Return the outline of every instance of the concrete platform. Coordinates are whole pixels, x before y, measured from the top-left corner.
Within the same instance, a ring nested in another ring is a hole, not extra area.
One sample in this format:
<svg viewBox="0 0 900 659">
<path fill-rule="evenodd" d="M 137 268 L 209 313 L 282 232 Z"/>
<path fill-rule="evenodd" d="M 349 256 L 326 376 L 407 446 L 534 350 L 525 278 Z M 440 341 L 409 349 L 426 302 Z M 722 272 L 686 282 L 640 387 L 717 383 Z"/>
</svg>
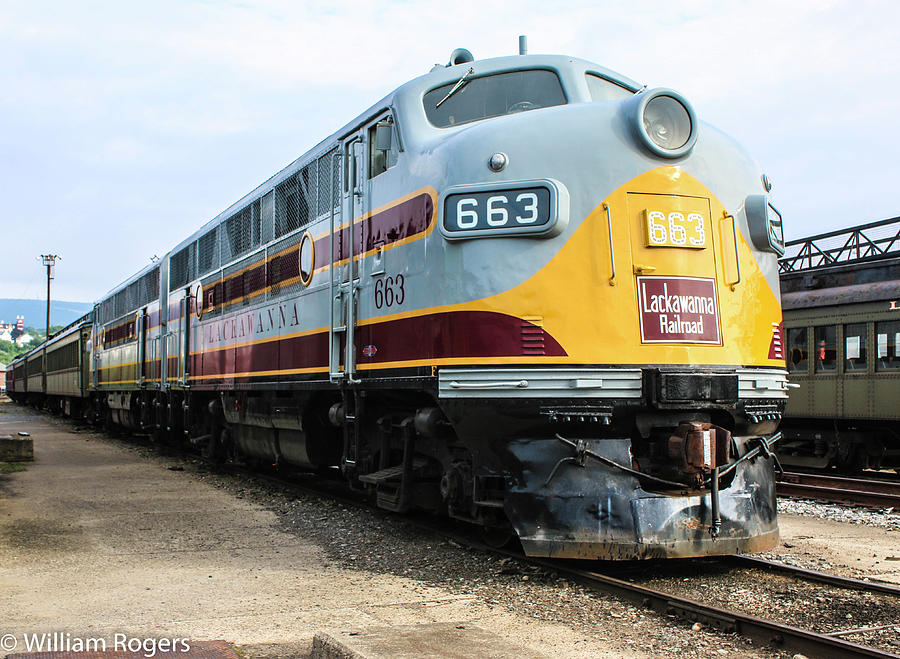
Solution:
<svg viewBox="0 0 900 659">
<path fill-rule="evenodd" d="M 311 659 L 468 659 L 474 657 L 489 657 L 493 659 L 520 659 L 525 656 L 541 658 L 547 655 L 529 653 L 523 648 L 479 627 L 460 623 L 441 623 L 425 625 L 373 628 L 360 632 L 342 630 L 318 632 L 313 639 Z"/>
<path fill-rule="evenodd" d="M 34 456 L 33 453 L 33 439 L 29 436 L 17 436 L 0 434 L 0 462 L 13 462 L 32 461 Z"/>
<path fill-rule="evenodd" d="M 239 649 L 243 657 L 309 657 L 316 631 L 339 629 L 367 633 L 371 630 L 442 623 L 479 627 L 486 635 L 467 639 L 499 649 L 513 643 L 519 657 L 600 657 L 647 656 L 562 624 L 538 619 L 486 603 L 477 597 L 405 576 L 338 565 L 314 542 L 281 526 L 275 513 L 204 473 L 168 470 L 180 462 L 92 432 L 74 432 L 66 422 L 8 403 L 0 403 L 0 434 L 29 431 L 34 438 L 36 460 L 24 472 L 0 475 L 0 637 L 11 634 L 20 647 L 1 646 L 0 653 L 26 650 L 21 642 L 25 634 L 60 632 L 82 637 L 112 638 L 117 633 L 139 638 L 223 639 Z M 408 631 L 403 642 L 410 648 L 427 637 Z M 443 656 L 459 656 L 450 642 L 443 642 Z M 487 651 L 484 656 L 508 656 Z"/>
</svg>

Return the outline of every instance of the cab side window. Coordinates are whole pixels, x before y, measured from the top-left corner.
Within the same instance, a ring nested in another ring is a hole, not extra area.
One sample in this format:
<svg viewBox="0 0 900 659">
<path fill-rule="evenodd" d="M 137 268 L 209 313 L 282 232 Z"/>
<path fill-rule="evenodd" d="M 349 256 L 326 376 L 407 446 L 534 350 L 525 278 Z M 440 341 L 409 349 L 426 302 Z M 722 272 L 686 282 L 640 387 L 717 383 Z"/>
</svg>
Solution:
<svg viewBox="0 0 900 659">
<path fill-rule="evenodd" d="M 389 115 L 368 128 L 369 158 L 369 178 L 375 178 L 397 164 L 399 149 L 397 132 L 392 116 Z"/>
</svg>

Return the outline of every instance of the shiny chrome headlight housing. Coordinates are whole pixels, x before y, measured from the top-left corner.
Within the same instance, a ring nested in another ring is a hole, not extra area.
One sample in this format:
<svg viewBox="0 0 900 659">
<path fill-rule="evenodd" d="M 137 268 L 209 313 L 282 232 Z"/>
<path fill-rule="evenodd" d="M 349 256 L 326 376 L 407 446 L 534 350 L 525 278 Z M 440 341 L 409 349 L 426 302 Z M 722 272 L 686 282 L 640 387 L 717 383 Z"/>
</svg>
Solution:
<svg viewBox="0 0 900 659">
<path fill-rule="evenodd" d="M 745 211 L 752 240 L 755 246 L 760 250 L 773 252 L 782 257 L 785 250 L 783 232 L 782 218 L 780 213 L 770 202 L 767 194 L 753 194 L 748 196 L 745 202 Z"/>
<path fill-rule="evenodd" d="M 640 140 L 646 148 L 656 155 L 668 158 L 676 158 L 687 154 L 693 147 L 697 138 L 698 124 L 694 110 L 688 101 L 681 94 L 669 89 L 659 88 L 641 93 L 636 96 L 637 103 L 631 108 L 631 118 L 632 124 Z"/>
</svg>

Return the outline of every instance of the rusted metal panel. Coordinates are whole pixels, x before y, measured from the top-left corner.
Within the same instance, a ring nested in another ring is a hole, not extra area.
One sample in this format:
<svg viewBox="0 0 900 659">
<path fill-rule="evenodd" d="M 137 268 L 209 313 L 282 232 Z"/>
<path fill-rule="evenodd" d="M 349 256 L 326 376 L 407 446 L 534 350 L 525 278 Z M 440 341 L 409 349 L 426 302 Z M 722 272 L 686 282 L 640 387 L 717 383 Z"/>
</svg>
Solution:
<svg viewBox="0 0 900 659">
<path fill-rule="evenodd" d="M 758 457 L 738 465 L 731 482 L 719 492 L 721 531 L 716 539 L 710 533 L 712 506 L 709 492 L 648 491 L 643 488 L 636 477 L 593 460 L 581 464 L 567 463 L 562 465 L 548 483 L 548 473 L 553 465 L 571 455 L 571 450 L 557 441 L 523 439 L 509 443 L 510 465 L 514 466 L 514 483 L 507 492 L 505 510 L 529 556 L 623 560 L 700 556 L 764 551 L 777 544 L 778 534 L 772 458 Z M 586 440 L 589 450 L 622 465 L 632 465 L 629 439 Z"/>
</svg>

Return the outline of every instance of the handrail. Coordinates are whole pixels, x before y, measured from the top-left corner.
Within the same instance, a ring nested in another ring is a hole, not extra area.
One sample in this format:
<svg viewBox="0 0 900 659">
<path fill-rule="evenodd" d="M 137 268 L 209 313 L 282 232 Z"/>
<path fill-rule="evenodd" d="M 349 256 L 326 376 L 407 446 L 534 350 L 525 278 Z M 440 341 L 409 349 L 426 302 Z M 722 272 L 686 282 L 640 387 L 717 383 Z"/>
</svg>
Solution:
<svg viewBox="0 0 900 659">
<path fill-rule="evenodd" d="M 335 230 L 335 208 L 332 202 L 330 211 L 329 224 L 329 306 L 330 310 L 329 339 L 329 379 L 335 383 L 340 377 L 337 355 L 338 351 L 335 350 L 336 341 L 335 330 L 335 261 L 334 252 L 335 242 L 334 238 Z M 339 171 L 338 164 L 343 158 L 343 143 L 339 143 L 338 147 L 333 157 L 331 172 L 331 186 L 330 193 L 333 197 L 337 191 L 338 205 L 338 219 L 339 225 L 342 214 L 343 199 L 342 190 L 334 188 L 341 185 L 340 180 L 336 181 L 335 171 Z"/>
<path fill-rule="evenodd" d="M 609 250 L 610 254 L 611 274 L 609 280 L 609 284 L 614 287 L 615 284 L 616 271 L 615 262 L 614 249 L 611 222 L 611 211 L 610 207 L 607 203 L 603 203 L 603 207 L 606 213 L 608 233 Z"/>
<path fill-rule="evenodd" d="M 741 280 L 740 261 L 738 247 L 738 238 L 737 240 L 738 231 L 734 215 L 724 211 L 723 220 L 731 219 L 732 229 L 732 235 L 734 243 L 735 265 L 736 265 L 737 277 L 736 281 L 725 283 L 730 286 L 732 292 Z M 723 270 L 725 266 L 723 262 Z"/>
</svg>

